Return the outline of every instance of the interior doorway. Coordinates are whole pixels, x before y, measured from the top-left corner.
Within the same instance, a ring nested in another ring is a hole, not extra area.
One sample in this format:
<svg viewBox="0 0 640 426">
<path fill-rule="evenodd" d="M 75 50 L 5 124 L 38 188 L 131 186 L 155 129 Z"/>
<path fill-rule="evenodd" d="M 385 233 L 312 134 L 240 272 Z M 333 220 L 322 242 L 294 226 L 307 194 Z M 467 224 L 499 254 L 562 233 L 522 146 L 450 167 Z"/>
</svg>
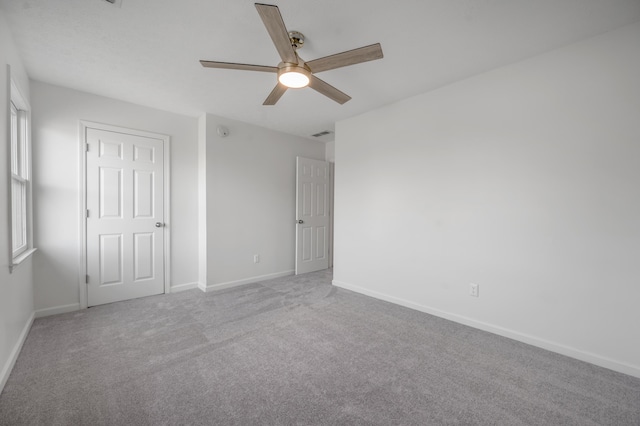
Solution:
<svg viewBox="0 0 640 426">
<path fill-rule="evenodd" d="M 295 270 L 296 274 L 306 273 L 329 268 L 332 264 L 331 255 L 333 239 L 331 221 L 332 214 L 331 168 L 329 162 L 300 157 L 296 157 L 296 249 Z"/>
<path fill-rule="evenodd" d="M 85 298 L 87 307 L 167 292 L 169 255 L 168 250 L 168 150 L 169 136 L 160 135 L 93 123 L 83 123 L 85 207 L 84 234 Z"/>
</svg>

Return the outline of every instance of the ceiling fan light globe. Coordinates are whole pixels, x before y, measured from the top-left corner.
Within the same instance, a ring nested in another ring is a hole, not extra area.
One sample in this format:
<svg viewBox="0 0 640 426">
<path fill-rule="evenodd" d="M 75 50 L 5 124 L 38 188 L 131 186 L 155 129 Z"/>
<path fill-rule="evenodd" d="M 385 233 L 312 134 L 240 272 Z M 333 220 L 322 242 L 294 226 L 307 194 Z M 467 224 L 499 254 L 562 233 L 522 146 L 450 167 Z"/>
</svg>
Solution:
<svg viewBox="0 0 640 426">
<path fill-rule="evenodd" d="M 305 75 L 298 72 L 292 71 L 290 72 L 284 73 L 279 76 L 280 83 L 290 88 L 301 88 L 306 87 L 309 83 L 309 78 Z"/>
<path fill-rule="evenodd" d="M 285 86 L 289 88 L 302 88 L 308 86 L 310 79 L 310 72 L 306 69 L 302 67 L 298 66 L 292 67 L 286 67 L 279 70 L 278 77 L 279 82 Z"/>
</svg>

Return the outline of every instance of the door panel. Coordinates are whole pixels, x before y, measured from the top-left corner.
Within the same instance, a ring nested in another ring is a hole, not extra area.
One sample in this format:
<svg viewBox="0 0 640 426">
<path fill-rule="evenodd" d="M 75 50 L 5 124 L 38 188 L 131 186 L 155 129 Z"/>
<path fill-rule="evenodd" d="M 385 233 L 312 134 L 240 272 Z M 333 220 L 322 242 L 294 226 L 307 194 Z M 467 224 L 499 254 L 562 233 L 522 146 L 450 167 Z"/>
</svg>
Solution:
<svg viewBox="0 0 640 426">
<path fill-rule="evenodd" d="M 134 170 L 134 218 L 150 218 L 154 217 L 153 206 L 153 192 L 155 187 L 154 180 L 154 176 L 153 172 L 147 171 Z"/>
<path fill-rule="evenodd" d="M 100 204 L 100 218 L 122 218 L 122 205 L 123 201 L 122 186 L 122 169 L 102 167 L 99 167 L 100 178 L 99 182 Z"/>
<path fill-rule="evenodd" d="M 86 133 L 87 150 L 86 154 L 87 176 L 87 272 L 88 278 L 87 293 L 89 306 L 162 293 L 164 289 L 164 143 L 162 139 L 133 135 L 121 132 L 87 128 Z"/>
<path fill-rule="evenodd" d="M 122 159 L 123 147 L 122 143 L 116 141 L 108 140 L 99 140 L 99 157 L 103 159 Z"/>
<path fill-rule="evenodd" d="M 122 284 L 123 261 L 122 256 L 122 234 L 106 235 L 99 235 L 100 246 L 99 263 L 100 268 L 99 285 L 105 285 Z"/>
<path fill-rule="evenodd" d="M 316 243 L 316 247 L 317 259 L 325 259 L 327 252 L 327 248 L 326 239 L 328 235 L 328 231 L 327 227 L 323 226 L 318 226 L 316 229 L 316 237 L 315 239 Z"/>
<path fill-rule="evenodd" d="M 136 233 L 134 236 L 134 281 L 137 281 L 145 279 L 152 279 L 154 276 L 154 233 Z"/>
<path fill-rule="evenodd" d="M 296 255 L 296 274 L 304 273 L 328 268 L 329 209 L 328 198 L 329 172 L 329 166 L 327 162 L 297 157 L 297 204 Z"/>
<path fill-rule="evenodd" d="M 307 217 L 311 216 L 312 212 L 312 182 L 301 182 L 303 194 L 302 197 L 302 215 Z"/>
</svg>

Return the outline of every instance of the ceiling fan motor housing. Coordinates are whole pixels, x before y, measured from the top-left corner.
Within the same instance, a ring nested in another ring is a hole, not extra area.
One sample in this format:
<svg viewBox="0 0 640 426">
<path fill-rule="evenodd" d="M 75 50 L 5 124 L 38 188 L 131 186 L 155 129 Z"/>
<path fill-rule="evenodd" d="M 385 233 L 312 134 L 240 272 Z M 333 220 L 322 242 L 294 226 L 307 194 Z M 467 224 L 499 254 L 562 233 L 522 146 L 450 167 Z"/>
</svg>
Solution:
<svg viewBox="0 0 640 426">
<path fill-rule="evenodd" d="M 289 31 L 288 34 L 293 48 L 296 49 L 303 47 L 305 39 L 305 36 L 301 33 L 297 31 Z"/>
</svg>

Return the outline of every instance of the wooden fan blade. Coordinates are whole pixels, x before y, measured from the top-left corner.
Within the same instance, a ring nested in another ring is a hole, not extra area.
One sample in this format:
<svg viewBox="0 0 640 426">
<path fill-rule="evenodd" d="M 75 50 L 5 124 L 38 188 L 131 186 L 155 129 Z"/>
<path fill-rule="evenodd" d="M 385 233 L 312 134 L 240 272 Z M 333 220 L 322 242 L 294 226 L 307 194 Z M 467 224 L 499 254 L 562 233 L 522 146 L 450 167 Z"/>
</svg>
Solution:
<svg viewBox="0 0 640 426">
<path fill-rule="evenodd" d="M 314 74 L 315 73 L 374 60 L 383 58 L 383 54 L 380 43 L 376 43 L 368 46 L 332 55 L 306 62 L 306 64 Z"/>
<path fill-rule="evenodd" d="M 254 4 L 283 62 L 292 63 L 297 63 L 297 59 L 295 51 L 292 46 L 287 29 L 277 6 L 257 3 Z"/>
<path fill-rule="evenodd" d="M 216 68 L 227 69 L 246 70 L 251 71 L 272 72 L 277 73 L 278 69 L 277 67 L 246 64 L 232 63 L 213 61 L 200 60 L 203 67 Z"/>
<path fill-rule="evenodd" d="M 344 104 L 351 99 L 351 97 L 332 86 L 320 79 L 312 75 L 310 79 L 309 87 L 337 102 L 340 104 Z"/>
<path fill-rule="evenodd" d="M 275 105 L 277 102 L 286 91 L 287 87 L 279 83 L 274 87 L 274 88 L 270 94 L 268 96 L 264 102 L 263 105 Z"/>
</svg>

